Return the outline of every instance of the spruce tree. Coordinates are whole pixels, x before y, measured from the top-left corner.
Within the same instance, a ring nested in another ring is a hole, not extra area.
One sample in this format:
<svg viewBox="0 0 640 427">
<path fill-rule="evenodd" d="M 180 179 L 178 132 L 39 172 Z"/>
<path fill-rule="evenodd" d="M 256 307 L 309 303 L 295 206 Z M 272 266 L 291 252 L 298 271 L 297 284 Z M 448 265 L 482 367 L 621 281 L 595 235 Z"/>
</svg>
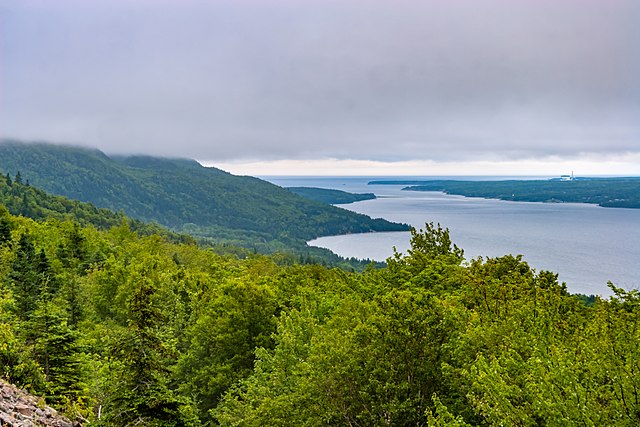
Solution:
<svg viewBox="0 0 640 427">
<path fill-rule="evenodd" d="M 199 422 L 194 412 L 192 404 L 169 388 L 170 371 L 167 365 L 169 351 L 160 337 L 159 328 L 162 323 L 162 314 L 154 302 L 155 286 L 148 280 L 144 280 L 139 285 L 129 301 L 129 323 L 127 331 L 112 347 L 113 358 L 120 363 L 116 374 L 114 387 L 107 402 L 105 418 L 101 421 L 107 425 L 122 426 L 146 425 L 159 426 L 198 426 Z"/>
<path fill-rule="evenodd" d="M 11 241 L 11 229 L 8 220 L 4 217 L 0 217 L 0 245 L 6 244 L 7 243 Z"/>
<path fill-rule="evenodd" d="M 83 371 L 80 356 L 81 350 L 78 344 L 77 332 L 73 331 L 67 323 L 67 318 L 64 308 L 56 302 L 50 301 L 42 301 L 38 306 L 25 326 L 25 333 L 27 340 L 31 347 L 33 359 L 40 365 L 45 376 L 45 392 L 50 403 L 63 403 L 67 400 L 75 401 L 84 394 Z"/>
<path fill-rule="evenodd" d="M 75 270 L 79 273 L 85 273 L 89 265 L 89 256 L 86 247 L 86 239 L 82 233 L 79 224 L 74 222 L 73 227 L 66 235 L 65 243 L 60 243 L 57 249 L 57 256 L 65 268 Z"/>
<path fill-rule="evenodd" d="M 30 237 L 26 232 L 20 237 L 16 251 L 16 257 L 12 264 L 12 269 L 9 275 L 9 278 L 16 303 L 17 313 L 21 319 L 28 319 L 32 312 L 34 311 L 41 296 L 42 280 L 38 273 L 38 257 Z"/>
<path fill-rule="evenodd" d="M 36 260 L 36 265 L 35 265 L 37 274 L 40 281 L 40 285 L 41 297 L 46 300 L 51 300 L 58 293 L 60 286 L 60 282 L 53 272 L 48 257 L 42 248 L 38 254 Z"/>
</svg>

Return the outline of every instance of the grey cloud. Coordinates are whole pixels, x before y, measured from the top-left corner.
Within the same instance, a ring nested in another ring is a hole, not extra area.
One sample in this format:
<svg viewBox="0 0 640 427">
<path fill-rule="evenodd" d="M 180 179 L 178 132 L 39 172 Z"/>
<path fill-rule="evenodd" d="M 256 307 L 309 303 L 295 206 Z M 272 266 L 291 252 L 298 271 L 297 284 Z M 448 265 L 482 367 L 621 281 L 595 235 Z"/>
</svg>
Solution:
<svg viewBox="0 0 640 427">
<path fill-rule="evenodd" d="M 89 144 L 110 152 L 143 152 L 217 160 L 246 159 L 315 158 L 329 157 L 374 160 L 516 158 L 584 153 L 638 152 L 640 131 L 640 9 L 636 0 L 562 0 L 410 1 L 354 0 L 188 1 L 97 2 L 26 0 L 0 2 L 3 71 L 0 75 L 2 136 Z"/>
</svg>

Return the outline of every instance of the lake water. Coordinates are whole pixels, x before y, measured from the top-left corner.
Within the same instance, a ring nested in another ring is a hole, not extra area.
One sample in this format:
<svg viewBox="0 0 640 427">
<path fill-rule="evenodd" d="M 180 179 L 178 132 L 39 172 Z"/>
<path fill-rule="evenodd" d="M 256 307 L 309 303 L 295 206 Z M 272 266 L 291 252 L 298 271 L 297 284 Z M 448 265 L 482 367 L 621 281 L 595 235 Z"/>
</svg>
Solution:
<svg viewBox="0 0 640 427">
<path fill-rule="evenodd" d="M 379 198 L 346 205 L 340 207 L 378 218 L 407 223 L 417 228 L 424 227 L 425 222 L 436 222 L 449 229 L 453 241 L 465 251 L 465 258 L 522 254 L 527 262 L 537 270 L 549 270 L 559 274 L 559 280 L 566 282 L 569 290 L 575 293 L 610 295 L 607 280 L 624 289 L 638 288 L 640 284 L 640 209 L 601 208 L 594 205 L 514 202 L 446 195 L 438 192 L 413 192 L 400 190 L 404 186 L 366 185 L 369 181 L 385 178 L 355 177 L 263 177 L 280 186 L 309 186 L 338 189 L 351 192 L 372 192 Z M 392 255 L 394 245 L 401 253 L 409 247 L 409 232 L 356 234 L 324 237 L 311 241 L 310 245 L 327 248 L 342 256 L 378 260 L 384 260 Z"/>
</svg>

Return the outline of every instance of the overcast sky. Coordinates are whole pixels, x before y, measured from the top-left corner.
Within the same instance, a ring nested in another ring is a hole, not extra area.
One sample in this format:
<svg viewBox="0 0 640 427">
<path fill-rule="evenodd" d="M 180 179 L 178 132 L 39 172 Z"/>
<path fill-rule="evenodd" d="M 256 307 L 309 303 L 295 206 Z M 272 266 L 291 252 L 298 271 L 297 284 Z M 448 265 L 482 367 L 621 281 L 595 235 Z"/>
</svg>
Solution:
<svg viewBox="0 0 640 427">
<path fill-rule="evenodd" d="M 421 174 L 569 173 L 569 168 L 585 173 L 640 174 L 640 0 L 85 0 L 0 0 L 0 137 L 95 146 L 108 153 L 143 153 L 194 158 L 238 173 Z"/>
</svg>

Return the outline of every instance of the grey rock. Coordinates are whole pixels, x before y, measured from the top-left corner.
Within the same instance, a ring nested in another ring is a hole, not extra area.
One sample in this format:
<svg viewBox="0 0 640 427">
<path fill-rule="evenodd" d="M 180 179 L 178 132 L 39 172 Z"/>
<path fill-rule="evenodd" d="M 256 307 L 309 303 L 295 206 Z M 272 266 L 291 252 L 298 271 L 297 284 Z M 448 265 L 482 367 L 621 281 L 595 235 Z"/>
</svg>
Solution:
<svg viewBox="0 0 640 427">
<path fill-rule="evenodd" d="M 0 426 L 6 427 L 84 427 L 80 422 L 72 422 L 66 418 L 61 416 L 52 408 L 42 405 L 42 400 L 12 385 L 0 380 Z"/>
</svg>

